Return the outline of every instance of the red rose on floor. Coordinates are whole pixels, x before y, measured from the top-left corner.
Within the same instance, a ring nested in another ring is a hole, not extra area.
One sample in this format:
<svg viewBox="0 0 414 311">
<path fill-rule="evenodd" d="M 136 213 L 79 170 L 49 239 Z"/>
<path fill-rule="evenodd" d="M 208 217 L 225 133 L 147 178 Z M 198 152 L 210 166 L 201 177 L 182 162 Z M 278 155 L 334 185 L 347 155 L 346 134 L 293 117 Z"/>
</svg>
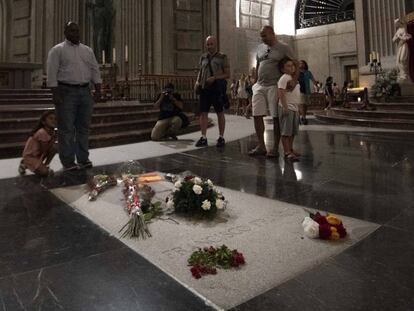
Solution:
<svg viewBox="0 0 414 311">
<path fill-rule="evenodd" d="M 344 238 L 347 234 L 347 232 L 345 228 L 342 223 L 339 225 L 335 226 L 340 236 L 340 238 Z"/>
<path fill-rule="evenodd" d="M 198 266 L 193 266 L 190 270 L 192 274 L 193 277 L 197 279 L 200 279 L 201 277 L 201 272 Z"/>
<path fill-rule="evenodd" d="M 322 239 L 329 239 L 331 235 L 331 227 L 330 225 L 326 223 L 327 224 L 320 224 L 319 227 L 319 237 Z"/>
<path fill-rule="evenodd" d="M 328 223 L 325 216 L 321 215 L 318 211 L 313 217 L 313 220 L 319 224 L 320 225 L 328 224 Z"/>
</svg>

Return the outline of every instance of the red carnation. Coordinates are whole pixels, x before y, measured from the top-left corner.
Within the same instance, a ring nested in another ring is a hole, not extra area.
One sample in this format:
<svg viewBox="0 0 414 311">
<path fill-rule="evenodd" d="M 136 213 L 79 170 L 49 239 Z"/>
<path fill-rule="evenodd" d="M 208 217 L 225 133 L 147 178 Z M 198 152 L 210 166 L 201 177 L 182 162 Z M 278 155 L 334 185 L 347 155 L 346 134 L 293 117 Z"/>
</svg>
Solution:
<svg viewBox="0 0 414 311">
<path fill-rule="evenodd" d="M 322 239 L 329 239 L 331 235 L 331 226 L 328 224 L 320 224 L 319 227 L 319 237 Z"/>
<path fill-rule="evenodd" d="M 201 272 L 198 266 L 193 266 L 190 270 L 192 274 L 193 277 L 197 279 L 200 279 L 201 277 Z"/>
<path fill-rule="evenodd" d="M 320 225 L 328 224 L 327 219 L 326 221 L 326 216 L 321 215 L 318 211 L 313 217 L 313 220 L 319 224 Z"/>
<path fill-rule="evenodd" d="M 347 232 L 345 228 L 342 223 L 340 224 L 335 226 L 339 235 L 340 235 L 340 238 L 344 238 L 347 234 Z"/>
<path fill-rule="evenodd" d="M 189 181 L 193 179 L 195 177 L 191 175 L 188 176 L 187 175 L 184 179 L 185 181 Z"/>
</svg>

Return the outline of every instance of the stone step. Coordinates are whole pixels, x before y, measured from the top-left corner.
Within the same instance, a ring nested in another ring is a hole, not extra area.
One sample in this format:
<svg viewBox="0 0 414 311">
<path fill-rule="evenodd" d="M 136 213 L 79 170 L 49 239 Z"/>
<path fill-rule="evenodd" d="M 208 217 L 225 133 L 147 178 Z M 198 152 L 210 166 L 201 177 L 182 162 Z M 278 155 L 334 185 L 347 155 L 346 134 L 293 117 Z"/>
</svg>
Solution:
<svg viewBox="0 0 414 311">
<path fill-rule="evenodd" d="M 52 94 L 50 93 L 27 93 L 19 94 L 3 93 L 5 94 L 0 93 L 0 99 L 32 99 L 34 98 L 39 99 L 37 98 L 46 99 L 50 99 L 52 98 Z"/>
<path fill-rule="evenodd" d="M 158 110 L 148 110 L 146 111 L 120 112 L 94 113 L 92 117 L 92 124 L 97 124 L 118 122 L 122 121 L 145 120 L 149 118 L 153 119 L 158 117 Z M 18 118 L 8 118 L 0 119 L 0 130 L 15 129 L 22 129 L 24 128 L 29 129 L 33 127 L 38 123 L 39 117 L 20 117 Z"/>
<path fill-rule="evenodd" d="M 40 94 L 49 94 L 51 93 L 51 89 L 47 88 L 43 89 L 0 89 L 0 94 Z"/>
<path fill-rule="evenodd" d="M 371 127 L 382 128 L 399 129 L 410 130 L 414 130 L 414 120 L 402 119 L 370 118 L 358 117 L 345 116 L 337 115 L 328 111 L 324 111 L 319 113 L 315 113 L 316 119 L 330 124 L 343 124 L 355 126 Z"/>
<path fill-rule="evenodd" d="M 43 104 L 39 105 L 6 105 L 0 106 L 0 118 L 15 118 L 17 115 L 19 118 L 34 117 L 38 117 L 45 111 L 50 110 L 54 110 L 54 105 L 50 104 Z M 94 105 L 94 113 L 126 112 L 150 111 L 154 110 L 152 104 L 143 104 L 132 102 L 128 104 L 113 105 L 106 103 L 99 103 Z"/>
<path fill-rule="evenodd" d="M 152 117 L 139 120 L 132 120 L 115 122 L 105 123 L 99 123 L 91 124 L 91 135 L 105 134 L 118 133 L 118 132 L 131 131 L 142 129 L 152 129 L 156 122 L 158 117 Z M 13 129 L 0 130 L 0 142 L 4 143 L 21 142 L 26 140 L 32 128 L 11 128 Z M 191 113 L 187 113 L 189 120 L 192 121 L 195 119 L 195 115 Z"/>
<path fill-rule="evenodd" d="M 91 135 L 90 138 L 90 145 L 91 149 L 95 148 L 120 145 L 132 143 L 149 140 L 152 128 L 145 128 L 147 129 L 133 130 L 121 131 L 114 133 L 107 133 Z M 22 153 L 27 135 L 23 141 L 8 143 L 0 142 L 0 158 L 3 159 L 5 158 L 20 157 Z M 179 133 L 182 134 L 197 131 L 199 130 L 199 125 L 198 120 L 193 120 L 188 127 Z M 209 119 L 209 127 L 213 124 L 211 119 Z"/>
<path fill-rule="evenodd" d="M 52 104 L 52 99 L 50 98 L 8 98 L 4 99 L 0 99 L 0 106 L 5 105 L 35 105 Z"/>
<path fill-rule="evenodd" d="M 414 110 L 403 111 L 399 110 L 361 110 L 342 108 L 333 108 L 328 112 L 331 114 L 340 116 L 360 118 L 375 119 L 388 119 L 409 120 L 414 120 Z"/>
</svg>

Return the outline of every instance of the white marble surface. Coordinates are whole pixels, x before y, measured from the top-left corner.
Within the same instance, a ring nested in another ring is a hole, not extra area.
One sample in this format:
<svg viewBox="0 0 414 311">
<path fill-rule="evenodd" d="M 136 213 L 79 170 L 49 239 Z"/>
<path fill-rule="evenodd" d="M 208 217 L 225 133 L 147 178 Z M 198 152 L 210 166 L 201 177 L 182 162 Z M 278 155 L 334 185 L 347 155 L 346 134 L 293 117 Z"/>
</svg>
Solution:
<svg viewBox="0 0 414 311">
<path fill-rule="evenodd" d="M 307 239 L 303 234 L 301 223 L 306 214 L 302 207 L 235 191 L 225 188 L 221 188 L 226 199 L 230 202 L 228 208 L 213 221 L 193 221 L 172 215 L 175 222 L 168 220 L 156 220 L 148 226 L 153 236 L 145 240 L 119 239 L 124 243 L 204 299 L 218 309 L 227 309 L 240 304 L 278 285 L 304 271 L 343 251 L 380 227 L 375 224 L 347 217 L 341 217 L 349 233 L 349 238 L 335 242 Z M 94 202 L 88 202 L 85 185 L 67 188 L 56 189 L 52 192 L 76 210 L 103 228 L 116 238 L 120 238 L 119 230 L 128 219 L 123 207 L 121 187 L 113 188 L 104 193 Z M 214 276 L 206 276 L 199 280 L 192 278 L 186 260 L 195 248 L 213 245 L 219 246 L 223 243 L 244 253 L 247 264 L 238 271 L 220 271 Z M 164 199 L 172 185 L 166 182 L 154 186 L 158 198 Z"/>
</svg>

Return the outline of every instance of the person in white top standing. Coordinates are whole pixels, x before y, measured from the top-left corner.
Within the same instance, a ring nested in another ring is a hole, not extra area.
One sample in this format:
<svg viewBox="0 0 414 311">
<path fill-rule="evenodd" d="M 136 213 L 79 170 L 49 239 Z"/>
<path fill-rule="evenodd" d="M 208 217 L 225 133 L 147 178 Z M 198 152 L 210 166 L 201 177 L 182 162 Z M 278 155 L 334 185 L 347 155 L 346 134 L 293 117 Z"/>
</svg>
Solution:
<svg viewBox="0 0 414 311">
<path fill-rule="evenodd" d="M 278 104 L 279 108 L 279 118 L 281 137 L 285 158 L 292 161 L 298 161 L 299 154 L 293 150 L 293 145 L 294 137 L 299 133 L 299 104 L 301 103 L 300 86 L 297 84 L 292 91 L 288 91 L 288 83 L 293 80 L 297 72 L 297 68 L 293 60 L 289 58 L 284 58 L 278 63 L 280 72 L 284 73 L 278 82 L 278 92 L 279 100 Z"/>
<path fill-rule="evenodd" d="M 280 139 L 280 131 L 278 119 L 277 99 L 277 84 L 281 74 L 278 68 L 278 64 L 281 59 L 285 57 L 295 58 L 295 55 L 289 46 L 277 40 L 273 27 L 267 25 L 261 29 L 260 36 L 263 43 L 258 46 L 256 58 L 256 67 L 257 73 L 255 83 L 252 88 L 253 93 L 252 98 L 252 114 L 254 118 L 254 124 L 258 142 L 257 146 L 253 149 L 249 151 L 249 155 L 254 156 L 258 156 L 265 155 L 269 157 L 276 157 L 278 154 L 278 150 Z M 265 128 L 263 118 L 268 115 L 273 116 L 274 150 L 267 151 L 265 146 L 264 135 Z M 297 81 L 292 81 L 292 89 L 297 83 Z"/>
<path fill-rule="evenodd" d="M 77 23 L 70 21 L 65 25 L 64 33 L 66 40 L 52 47 L 48 54 L 47 65 L 47 85 L 52 89 L 53 99 L 56 109 L 58 124 L 58 136 L 59 156 L 62 164 L 65 170 L 73 170 L 81 168 L 86 169 L 92 167 L 92 163 L 89 159 L 89 132 L 92 115 L 93 101 L 89 83 L 93 83 L 95 87 L 95 97 L 100 98 L 101 79 L 99 67 L 92 49 L 84 44 L 80 43 L 80 30 Z"/>
</svg>

